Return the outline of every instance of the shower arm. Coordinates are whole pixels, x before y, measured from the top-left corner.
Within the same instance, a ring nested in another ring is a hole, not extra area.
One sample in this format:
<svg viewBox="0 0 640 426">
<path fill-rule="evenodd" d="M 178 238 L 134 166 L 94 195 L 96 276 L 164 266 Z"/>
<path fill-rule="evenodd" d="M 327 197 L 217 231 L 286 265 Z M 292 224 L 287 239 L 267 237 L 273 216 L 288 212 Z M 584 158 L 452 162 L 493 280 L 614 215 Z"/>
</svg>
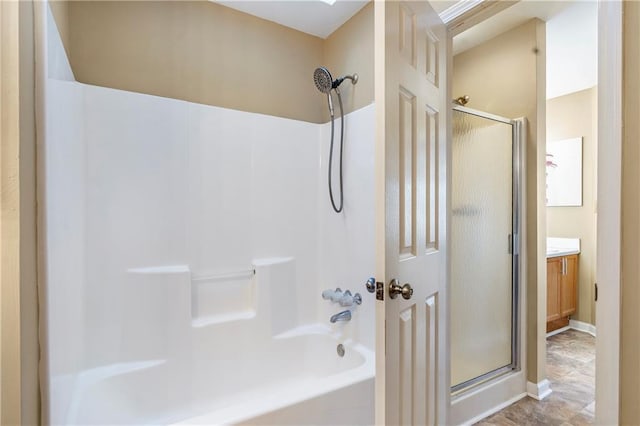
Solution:
<svg viewBox="0 0 640 426">
<path fill-rule="evenodd" d="M 352 75 L 346 75 L 335 80 L 332 84 L 332 88 L 337 90 L 338 86 L 346 79 L 349 79 L 352 83 L 354 86 L 358 81 L 358 75 L 359 74 L 355 73 Z"/>
<path fill-rule="evenodd" d="M 348 79 L 351 80 L 352 84 L 356 84 L 358 80 L 358 74 L 354 74 L 352 75 L 347 75 L 343 77 L 343 81 L 344 79 Z"/>
</svg>

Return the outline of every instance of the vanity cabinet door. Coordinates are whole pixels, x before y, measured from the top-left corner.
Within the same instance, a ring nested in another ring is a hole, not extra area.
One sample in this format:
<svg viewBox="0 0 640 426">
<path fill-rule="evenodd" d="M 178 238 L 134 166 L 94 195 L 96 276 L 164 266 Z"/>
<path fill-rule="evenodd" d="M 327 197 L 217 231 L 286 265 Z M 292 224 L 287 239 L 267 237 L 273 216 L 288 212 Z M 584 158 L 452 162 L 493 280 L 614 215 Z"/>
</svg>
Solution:
<svg viewBox="0 0 640 426">
<path fill-rule="evenodd" d="M 560 317 L 566 317 L 575 313 L 577 304 L 577 290 L 578 268 L 578 255 L 571 255 L 563 257 L 565 262 L 564 269 L 564 273 L 561 278 L 560 297 Z"/>
<path fill-rule="evenodd" d="M 547 259 L 547 322 L 554 321 L 561 318 L 560 294 L 563 268 L 563 262 L 561 257 L 556 257 Z"/>
</svg>

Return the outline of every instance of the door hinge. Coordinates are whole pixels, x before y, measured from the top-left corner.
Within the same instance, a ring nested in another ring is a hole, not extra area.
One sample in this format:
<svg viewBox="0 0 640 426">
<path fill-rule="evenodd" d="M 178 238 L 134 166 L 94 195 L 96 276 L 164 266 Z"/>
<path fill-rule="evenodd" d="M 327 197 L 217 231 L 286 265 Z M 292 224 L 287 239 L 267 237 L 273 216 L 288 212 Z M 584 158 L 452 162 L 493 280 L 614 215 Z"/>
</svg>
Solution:
<svg viewBox="0 0 640 426">
<path fill-rule="evenodd" d="M 596 283 L 594 284 L 595 290 L 595 300 L 597 303 L 598 297 L 598 284 Z"/>
</svg>

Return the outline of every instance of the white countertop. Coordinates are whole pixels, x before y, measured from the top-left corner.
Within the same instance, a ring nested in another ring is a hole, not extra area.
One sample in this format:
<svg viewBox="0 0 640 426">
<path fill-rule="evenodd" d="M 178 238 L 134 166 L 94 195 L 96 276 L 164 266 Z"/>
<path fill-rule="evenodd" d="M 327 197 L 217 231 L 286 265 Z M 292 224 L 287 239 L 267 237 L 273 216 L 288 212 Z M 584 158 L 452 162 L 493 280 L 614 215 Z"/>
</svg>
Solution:
<svg viewBox="0 0 640 426">
<path fill-rule="evenodd" d="M 580 252 L 580 238 L 558 238 L 548 237 L 547 240 L 547 251 L 546 249 L 547 258 L 559 257 L 568 255 L 579 254 Z"/>
</svg>

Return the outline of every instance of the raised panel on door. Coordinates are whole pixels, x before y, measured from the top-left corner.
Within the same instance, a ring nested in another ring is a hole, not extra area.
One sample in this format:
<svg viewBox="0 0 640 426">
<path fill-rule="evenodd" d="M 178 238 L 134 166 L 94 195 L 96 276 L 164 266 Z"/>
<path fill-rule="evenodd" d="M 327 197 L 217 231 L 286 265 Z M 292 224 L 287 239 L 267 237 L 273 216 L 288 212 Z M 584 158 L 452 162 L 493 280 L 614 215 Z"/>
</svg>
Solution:
<svg viewBox="0 0 640 426">
<path fill-rule="evenodd" d="M 439 187 L 439 172 L 438 167 L 439 149 L 438 144 L 440 131 L 439 128 L 439 114 L 436 109 L 426 106 L 424 115 L 425 123 L 425 133 L 426 137 L 425 152 L 426 168 L 425 172 L 426 182 L 425 188 L 426 192 L 425 197 L 426 230 L 425 247 L 425 252 L 438 251 L 438 217 L 439 199 L 438 195 Z"/>
<path fill-rule="evenodd" d="M 547 322 L 554 321 L 561 318 L 560 311 L 560 295 L 559 295 L 561 283 L 562 271 L 562 258 L 553 258 L 547 260 Z"/>
<path fill-rule="evenodd" d="M 379 241 L 384 241 L 384 257 L 381 252 L 377 259 L 377 273 L 385 281 L 384 321 L 377 321 L 377 352 L 386 354 L 384 359 L 377 359 L 377 384 L 376 394 L 377 402 L 376 422 L 381 424 L 408 425 L 441 423 L 445 421 L 447 388 L 446 375 L 448 368 L 446 352 L 444 319 L 447 315 L 443 303 L 445 296 L 445 250 L 446 152 L 445 134 L 448 102 L 445 95 L 446 35 L 445 28 L 427 2 L 375 2 L 377 55 L 384 51 L 384 61 L 376 61 L 376 108 L 378 127 L 378 172 L 384 175 L 384 194 L 380 193 L 379 200 L 384 200 L 384 220 L 379 222 Z M 411 284 L 414 295 L 406 301 L 401 295 L 391 300 L 388 291 L 389 284 L 395 277 L 400 285 Z"/>
<path fill-rule="evenodd" d="M 578 256 L 576 255 L 565 256 L 565 272 L 562 278 L 562 284 L 560 288 L 560 317 L 566 317 L 575 313 L 577 305 L 577 293 L 578 271 Z"/>
<path fill-rule="evenodd" d="M 416 141 L 417 132 L 416 111 L 416 96 L 409 90 L 401 86 L 399 90 L 398 126 L 399 176 L 400 189 L 399 187 L 400 227 L 400 259 L 406 259 L 416 255 L 416 242 L 417 238 L 416 229 L 416 185 L 417 174 Z"/>
<path fill-rule="evenodd" d="M 419 379 L 416 375 L 416 364 L 418 361 L 416 357 L 416 306 L 415 304 L 400 312 L 399 325 L 399 340 L 398 350 L 400 355 L 399 364 L 399 393 L 398 393 L 400 409 L 398 423 L 400 425 L 414 425 L 415 419 L 413 407 L 414 403 L 415 387 Z"/>
</svg>

